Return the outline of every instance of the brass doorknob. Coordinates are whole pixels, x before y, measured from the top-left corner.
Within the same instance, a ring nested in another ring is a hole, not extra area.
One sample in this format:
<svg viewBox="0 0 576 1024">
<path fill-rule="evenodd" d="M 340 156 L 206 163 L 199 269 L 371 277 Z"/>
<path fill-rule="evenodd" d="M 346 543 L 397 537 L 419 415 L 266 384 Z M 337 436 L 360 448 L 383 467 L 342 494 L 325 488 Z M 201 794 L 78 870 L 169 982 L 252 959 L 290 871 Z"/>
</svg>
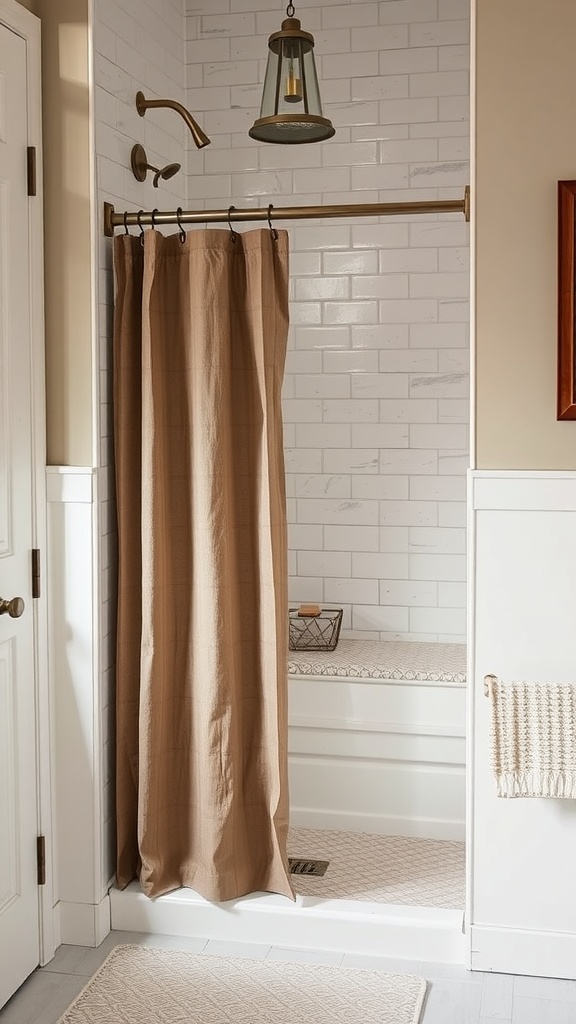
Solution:
<svg viewBox="0 0 576 1024">
<path fill-rule="evenodd" d="M 16 597 L 10 600 L 0 599 L 0 615 L 4 614 L 8 614 L 10 617 L 15 618 L 22 616 L 25 608 L 25 604 L 23 599 L 19 597 Z"/>
</svg>

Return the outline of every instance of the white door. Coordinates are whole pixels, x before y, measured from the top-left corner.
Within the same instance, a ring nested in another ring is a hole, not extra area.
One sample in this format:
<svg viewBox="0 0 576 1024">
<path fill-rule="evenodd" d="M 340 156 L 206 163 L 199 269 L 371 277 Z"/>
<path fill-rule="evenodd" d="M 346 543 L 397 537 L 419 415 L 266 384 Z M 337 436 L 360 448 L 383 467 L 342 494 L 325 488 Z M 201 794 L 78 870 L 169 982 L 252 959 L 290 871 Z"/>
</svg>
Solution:
<svg viewBox="0 0 576 1024">
<path fill-rule="evenodd" d="M 39 963 L 39 908 L 36 848 L 38 831 L 36 749 L 35 640 L 31 563 L 33 540 L 33 482 L 31 327 L 28 219 L 30 199 L 27 194 L 27 47 L 25 39 L 0 24 L 0 598 L 4 599 L 0 607 L 0 1007 Z M 8 603 L 17 597 L 24 601 L 24 609 Z"/>
</svg>

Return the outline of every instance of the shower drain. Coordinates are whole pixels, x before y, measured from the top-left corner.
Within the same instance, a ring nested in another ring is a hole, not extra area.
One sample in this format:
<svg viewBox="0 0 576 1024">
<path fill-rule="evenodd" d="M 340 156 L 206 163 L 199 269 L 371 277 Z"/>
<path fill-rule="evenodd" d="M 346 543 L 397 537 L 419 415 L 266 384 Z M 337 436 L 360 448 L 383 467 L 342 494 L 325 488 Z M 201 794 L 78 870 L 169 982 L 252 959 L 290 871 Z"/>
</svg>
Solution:
<svg viewBox="0 0 576 1024">
<path fill-rule="evenodd" d="M 291 874 L 321 877 L 325 874 L 326 870 L 329 865 L 329 861 L 320 860 L 297 858 L 289 858 L 289 865 Z"/>
</svg>

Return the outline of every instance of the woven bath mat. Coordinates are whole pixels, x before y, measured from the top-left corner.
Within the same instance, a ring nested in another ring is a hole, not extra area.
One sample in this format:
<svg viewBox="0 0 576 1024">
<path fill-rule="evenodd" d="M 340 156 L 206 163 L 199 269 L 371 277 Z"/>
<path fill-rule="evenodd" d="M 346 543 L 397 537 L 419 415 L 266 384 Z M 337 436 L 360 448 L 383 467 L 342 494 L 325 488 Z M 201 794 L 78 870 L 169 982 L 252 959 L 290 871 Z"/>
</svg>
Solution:
<svg viewBox="0 0 576 1024">
<path fill-rule="evenodd" d="M 388 975 L 366 971 L 313 965 L 215 956 L 147 947 L 123 945 L 116 948 L 61 1019 L 59 1024 L 217 1024 L 419 1024 L 427 983 L 421 978 L 408 975 Z"/>
</svg>

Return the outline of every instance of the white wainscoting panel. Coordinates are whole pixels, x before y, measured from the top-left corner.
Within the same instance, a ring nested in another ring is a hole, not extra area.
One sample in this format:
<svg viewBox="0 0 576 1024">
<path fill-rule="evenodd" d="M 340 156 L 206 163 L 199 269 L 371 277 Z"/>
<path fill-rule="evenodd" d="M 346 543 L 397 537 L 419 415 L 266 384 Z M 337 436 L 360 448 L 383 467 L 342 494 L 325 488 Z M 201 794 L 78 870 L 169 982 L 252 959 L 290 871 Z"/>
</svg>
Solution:
<svg viewBox="0 0 576 1024">
<path fill-rule="evenodd" d="M 101 878 L 102 830 L 101 819 L 101 727 L 98 696 L 98 660 L 97 623 L 98 609 L 96 529 L 97 472 L 87 467 L 47 467 L 48 528 L 49 652 L 55 759 L 56 863 L 56 915 L 63 943 L 97 945 L 109 929 L 109 901 L 102 891 Z"/>
<path fill-rule="evenodd" d="M 470 687 L 472 695 L 470 717 L 471 808 L 469 846 L 471 853 L 471 890 L 469 903 L 471 967 L 475 969 L 576 978 L 576 901 L 573 897 L 576 824 L 576 801 L 552 799 L 497 799 L 490 766 L 490 706 L 483 689 L 484 674 L 492 673 L 505 680 L 576 684 L 576 473 L 504 473 L 474 472 L 470 474 L 471 535 L 470 564 L 472 622 Z"/>
<path fill-rule="evenodd" d="M 404 681 L 363 680 L 358 678 L 290 676 L 289 683 L 289 758 L 291 823 L 296 826 L 362 831 L 376 834 L 462 840 L 465 832 L 465 747 L 466 689 L 463 685 Z"/>
</svg>

